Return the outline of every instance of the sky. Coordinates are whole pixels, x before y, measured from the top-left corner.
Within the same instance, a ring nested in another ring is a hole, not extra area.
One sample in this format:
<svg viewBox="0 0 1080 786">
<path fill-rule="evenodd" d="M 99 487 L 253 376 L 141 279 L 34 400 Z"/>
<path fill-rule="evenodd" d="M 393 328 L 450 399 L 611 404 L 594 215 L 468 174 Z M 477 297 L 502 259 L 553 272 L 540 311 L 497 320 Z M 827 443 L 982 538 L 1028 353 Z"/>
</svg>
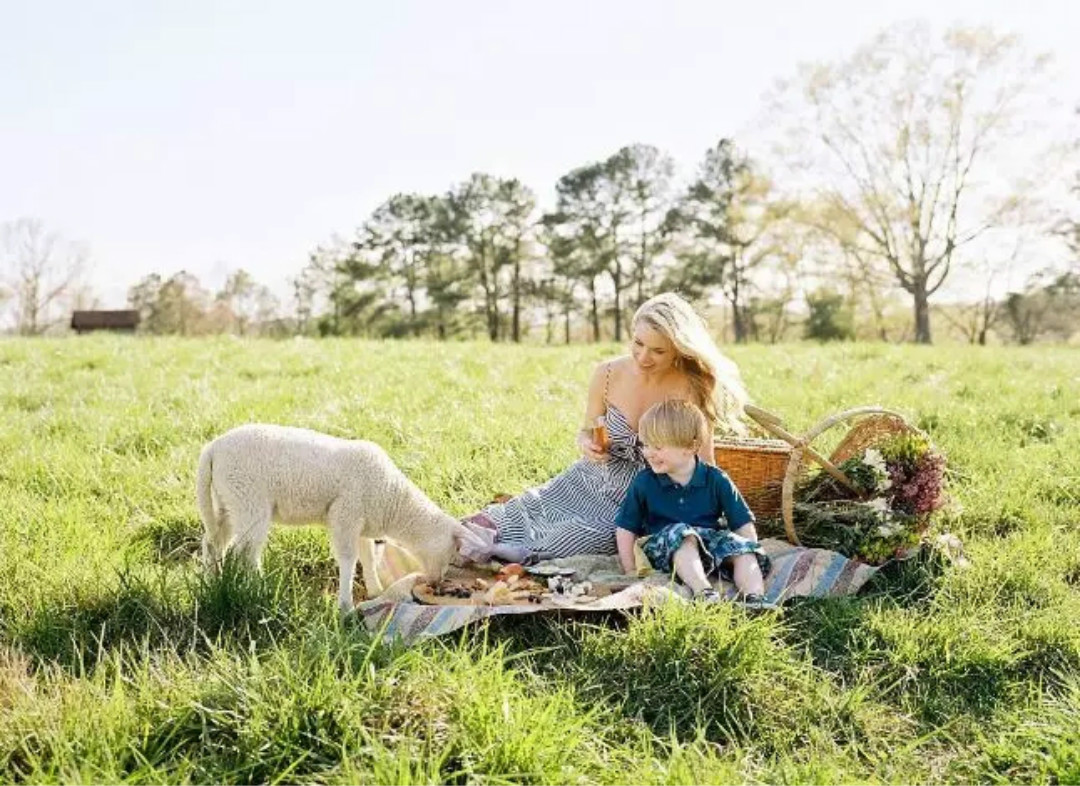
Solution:
<svg viewBox="0 0 1080 786">
<path fill-rule="evenodd" d="M 902 4 L 829 0 L 783 2 L 547 0 L 437 0 L 260 2 L 120 0 L 0 0 L 0 222 L 33 216 L 68 240 L 87 244 L 92 284 L 104 307 L 124 307 L 127 288 L 152 271 L 167 276 L 185 268 L 215 290 L 229 271 L 243 267 L 282 296 L 313 250 L 338 235 L 348 238 L 379 203 L 396 192 L 440 193 L 478 171 L 520 179 L 536 191 L 542 206 L 551 203 L 559 176 L 637 141 L 670 152 L 685 177 L 720 137 L 743 138 L 761 115 L 764 94 L 781 78 L 794 76 L 800 63 L 844 58 L 890 23 L 924 18 L 939 32 L 954 23 L 991 25 L 999 32 L 1018 32 L 1032 51 L 1053 53 L 1066 100 L 1080 103 L 1080 3 L 1039 0 L 908 0 Z"/>
</svg>

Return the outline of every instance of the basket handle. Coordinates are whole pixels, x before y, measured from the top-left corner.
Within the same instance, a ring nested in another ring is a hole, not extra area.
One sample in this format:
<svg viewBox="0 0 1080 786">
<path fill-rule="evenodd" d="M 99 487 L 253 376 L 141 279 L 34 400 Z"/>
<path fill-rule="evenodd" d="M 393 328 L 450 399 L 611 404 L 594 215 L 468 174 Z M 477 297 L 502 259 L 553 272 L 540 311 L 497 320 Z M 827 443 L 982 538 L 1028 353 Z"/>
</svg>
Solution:
<svg viewBox="0 0 1080 786">
<path fill-rule="evenodd" d="M 830 475 L 858 496 L 863 494 L 842 471 L 826 458 L 811 447 L 804 438 L 797 437 L 786 430 L 779 417 L 752 404 L 748 404 L 743 407 L 746 413 L 769 433 L 790 444 L 820 465 Z"/>
<path fill-rule="evenodd" d="M 749 417 L 766 429 L 771 426 L 782 428 L 783 424 L 781 419 L 776 415 L 753 404 L 746 404 L 743 409 Z"/>
</svg>

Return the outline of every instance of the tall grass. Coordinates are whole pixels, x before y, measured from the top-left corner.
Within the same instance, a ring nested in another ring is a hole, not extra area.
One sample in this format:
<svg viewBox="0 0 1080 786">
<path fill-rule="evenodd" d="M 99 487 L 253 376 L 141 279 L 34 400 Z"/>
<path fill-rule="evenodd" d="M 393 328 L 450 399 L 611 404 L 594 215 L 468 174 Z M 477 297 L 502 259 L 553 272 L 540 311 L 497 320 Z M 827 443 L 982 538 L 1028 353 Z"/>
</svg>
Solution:
<svg viewBox="0 0 1080 786">
<path fill-rule="evenodd" d="M 737 347 L 732 350 L 758 403 L 777 412 L 796 431 L 843 407 L 877 402 L 907 411 L 947 453 L 956 504 L 938 524 L 963 538 L 972 566 L 960 570 L 931 557 L 887 568 L 858 597 L 794 603 L 781 620 L 748 617 L 735 609 L 672 607 L 586 618 L 505 618 L 406 650 L 335 613 L 336 573 L 324 531 L 274 530 L 261 577 L 231 567 L 211 581 L 196 568 L 199 524 L 193 500 L 194 463 L 203 442 L 238 423 L 269 420 L 376 440 L 440 504 L 456 515 L 478 509 L 497 492 L 514 492 L 543 481 L 569 464 L 590 368 L 617 346 L 549 348 L 415 342 L 178 340 L 93 337 L 62 341 L 6 340 L 0 351 L 0 782 L 482 782 L 489 783 L 948 782 L 1080 782 L 1080 357 L 1076 350 L 899 347 L 880 345 Z"/>
</svg>

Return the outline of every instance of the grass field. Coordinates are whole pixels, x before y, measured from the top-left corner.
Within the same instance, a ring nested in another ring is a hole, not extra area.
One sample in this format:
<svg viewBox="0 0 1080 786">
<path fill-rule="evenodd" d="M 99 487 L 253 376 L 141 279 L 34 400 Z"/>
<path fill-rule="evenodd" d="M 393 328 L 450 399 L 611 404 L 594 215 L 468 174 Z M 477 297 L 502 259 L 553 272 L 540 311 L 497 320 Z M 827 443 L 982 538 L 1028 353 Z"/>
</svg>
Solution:
<svg viewBox="0 0 1080 786">
<path fill-rule="evenodd" d="M 749 618 L 733 608 L 670 608 L 579 622 L 511 618 L 409 649 L 383 644 L 335 611 L 336 569 L 320 529 L 274 530 L 262 578 L 233 573 L 214 583 L 203 579 L 194 559 L 200 533 L 192 492 L 196 458 L 203 442 L 242 421 L 280 422 L 379 441 L 413 479 L 450 512 L 465 515 L 501 491 L 515 492 L 549 477 L 571 462 L 589 369 L 618 346 L 551 348 L 402 342 L 182 340 L 91 337 L 64 341 L 0 341 L 0 782 L 482 782 L 486 783 L 939 782 L 1080 783 L 1080 351 L 865 345 L 733 348 L 754 398 L 798 430 L 843 407 L 877 402 L 905 410 L 948 454 L 957 506 L 936 525 L 962 537 L 973 564 L 960 570 L 925 559 L 883 571 L 857 598 L 794 604 L 781 619 Z"/>
</svg>

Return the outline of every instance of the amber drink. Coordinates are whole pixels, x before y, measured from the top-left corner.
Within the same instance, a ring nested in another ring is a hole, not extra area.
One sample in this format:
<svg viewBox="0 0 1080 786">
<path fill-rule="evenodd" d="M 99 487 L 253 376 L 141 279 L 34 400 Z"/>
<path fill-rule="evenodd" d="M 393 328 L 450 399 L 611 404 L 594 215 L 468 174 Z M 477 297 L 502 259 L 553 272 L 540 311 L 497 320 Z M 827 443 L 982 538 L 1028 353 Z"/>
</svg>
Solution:
<svg viewBox="0 0 1080 786">
<path fill-rule="evenodd" d="M 606 452 L 608 449 L 608 437 L 605 418 L 602 414 L 595 419 L 593 427 L 593 441 L 600 446 L 601 450 Z"/>
</svg>

